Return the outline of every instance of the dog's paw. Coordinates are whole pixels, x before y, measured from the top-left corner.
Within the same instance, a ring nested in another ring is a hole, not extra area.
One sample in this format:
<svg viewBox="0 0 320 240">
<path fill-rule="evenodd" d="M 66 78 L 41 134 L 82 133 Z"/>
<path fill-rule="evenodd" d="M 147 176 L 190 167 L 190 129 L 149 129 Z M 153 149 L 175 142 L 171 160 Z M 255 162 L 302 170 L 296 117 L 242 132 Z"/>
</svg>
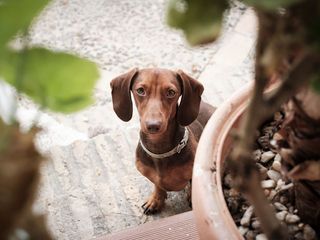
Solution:
<svg viewBox="0 0 320 240">
<path fill-rule="evenodd" d="M 144 211 L 143 213 L 147 215 L 153 214 L 159 212 L 163 208 L 164 204 L 167 195 L 164 191 L 164 194 L 154 193 L 149 197 L 148 201 L 144 203 L 141 207 L 142 207 Z"/>
<path fill-rule="evenodd" d="M 162 201 L 158 199 L 150 199 L 142 205 L 142 207 L 144 211 L 143 213 L 147 215 L 154 214 L 158 212 L 160 212 L 164 205 L 164 200 Z"/>
</svg>

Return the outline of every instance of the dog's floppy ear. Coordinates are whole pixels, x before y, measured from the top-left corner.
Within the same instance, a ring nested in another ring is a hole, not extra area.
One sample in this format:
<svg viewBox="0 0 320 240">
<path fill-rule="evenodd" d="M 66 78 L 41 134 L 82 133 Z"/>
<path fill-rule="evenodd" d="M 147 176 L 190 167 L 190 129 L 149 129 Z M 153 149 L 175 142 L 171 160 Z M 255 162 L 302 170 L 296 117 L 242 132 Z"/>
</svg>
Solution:
<svg viewBox="0 0 320 240">
<path fill-rule="evenodd" d="M 204 89 L 202 84 L 182 71 L 183 70 L 178 70 L 177 73 L 177 77 L 180 83 L 182 91 L 182 95 L 180 104 L 178 108 L 177 114 L 177 118 L 179 123 L 184 126 L 186 126 L 192 123 L 197 117 L 199 112 L 199 108 L 201 100 L 201 96 Z"/>
<path fill-rule="evenodd" d="M 132 103 L 130 91 L 134 77 L 136 76 L 138 72 L 138 68 L 134 68 L 128 72 L 117 77 L 113 79 L 110 83 L 110 84 L 112 91 L 112 96 L 113 108 L 118 117 L 122 120 L 127 122 L 131 119 L 133 110 L 132 107 Z"/>
</svg>

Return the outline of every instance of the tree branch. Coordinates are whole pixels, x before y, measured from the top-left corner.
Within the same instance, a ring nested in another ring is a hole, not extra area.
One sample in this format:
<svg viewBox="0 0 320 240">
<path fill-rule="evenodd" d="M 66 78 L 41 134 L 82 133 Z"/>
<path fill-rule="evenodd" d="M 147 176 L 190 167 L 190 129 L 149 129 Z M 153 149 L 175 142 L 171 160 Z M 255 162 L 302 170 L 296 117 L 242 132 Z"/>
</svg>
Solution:
<svg viewBox="0 0 320 240">
<path fill-rule="evenodd" d="M 256 130 L 266 118 L 266 116 L 272 115 L 271 108 L 265 109 L 264 104 L 263 92 L 268 83 L 268 78 L 266 75 L 265 67 L 260 60 L 265 52 L 269 40 L 273 37 L 275 25 L 270 23 L 274 22 L 274 15 L 265 14 L 258 11 L 259 27 L 258 37 L 256 50 L 255 85 L 252 97 L 248 107 L 248 110 L 241 123 L 239 138 L 236 141 L 234 150 L 231 154 L 230 160 L 230 168 L 234 177 L 234 181 L 239 190 L 247 195 L 247 197 L 254 207 L 256 214 L 259 218 L 263 229 L 269 239 L 287 239 L 287 231 L 280 223 L 275 214 L 274 209 L 270 206 L 268 201 L 261 186 L 261 181 L 259 172 L 252 158 L 252 152 L 253 144 L 256 138 Z"/>
<path fill-rule="evenodd" d="M 281 105 L 285 102 L 297 92 L 299 88 L 307 84 L 311 80 L 312 76 L 316 71 L 319 67 L 320 63 L 320 56 L 317 54 L 312 54 L 308 52 L 298 60 L 296 62 L 292 67 L 287 76 L 283 79 L 281 84 L 278 89 L 269 95 L 264 98 L 264 104 L 263 108 L 269 112 L 274 112 L 278 110 Z"/>
</svg>

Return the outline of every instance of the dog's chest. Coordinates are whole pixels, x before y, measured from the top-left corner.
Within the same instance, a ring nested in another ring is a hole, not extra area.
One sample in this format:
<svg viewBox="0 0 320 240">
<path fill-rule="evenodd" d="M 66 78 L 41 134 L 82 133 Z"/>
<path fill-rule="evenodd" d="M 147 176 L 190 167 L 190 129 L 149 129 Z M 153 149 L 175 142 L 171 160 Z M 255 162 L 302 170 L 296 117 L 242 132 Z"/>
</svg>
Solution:
<svg viewBox="0 0 320 240">
<path fill-rule="evenodd" d="M 192 176 L 193 158 L 189 161 L 182 165 L 164 164 L 159 164 L 155 163 L 154 166 L 149 166 L 144 164 L 137 158 L 136 164 L 137 168 L 140 172 L 143 175 L 156 185 L 165 190 L 170 191 L 179 191 L 183 189 L 188 183 Z"/>
</svg>

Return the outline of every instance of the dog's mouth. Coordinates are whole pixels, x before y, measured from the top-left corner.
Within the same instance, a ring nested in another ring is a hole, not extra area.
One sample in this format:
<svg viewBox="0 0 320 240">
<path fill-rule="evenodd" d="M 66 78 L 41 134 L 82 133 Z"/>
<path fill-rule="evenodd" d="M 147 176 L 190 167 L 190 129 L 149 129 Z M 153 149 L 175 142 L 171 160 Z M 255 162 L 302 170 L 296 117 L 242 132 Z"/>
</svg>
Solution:
<svg viewBox="0 0 320 240">
<path fill-rule="evenodd" d="M 142 131 L 146 134 L 155 136 L 160 135 L 165 131 L 165 127 L 161 124 L 153 124 L 143 123 L 141 127 Z"/>
<path fill-rule="evenodd" d="M 145 134 L 157 136 L 155 135 L 161 135 L 164 131 L 161 129 L 144 129 L 143 131 Z"/>
</svg>

